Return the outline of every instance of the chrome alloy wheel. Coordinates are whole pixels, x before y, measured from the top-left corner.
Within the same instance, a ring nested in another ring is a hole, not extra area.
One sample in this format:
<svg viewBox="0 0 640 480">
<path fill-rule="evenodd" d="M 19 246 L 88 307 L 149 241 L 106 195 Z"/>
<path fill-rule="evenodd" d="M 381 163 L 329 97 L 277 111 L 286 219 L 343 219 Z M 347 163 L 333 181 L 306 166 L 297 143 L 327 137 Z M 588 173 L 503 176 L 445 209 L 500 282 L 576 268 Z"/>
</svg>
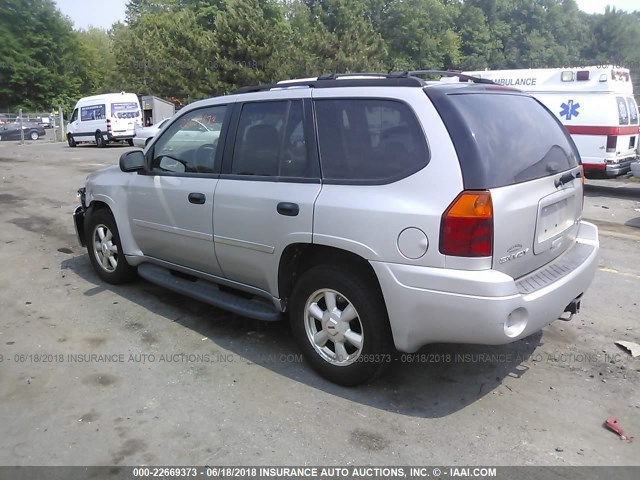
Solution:
<svg viewBox="0 0 640 480">
<path fill-rule="evenodd" d="M 358 358 L 362 352 L 364 339 L 364 334 L 361 321 L 355 308 L 349 300 L 338 292 L 330 289 L 321 289 L 314 292 L 308 299 L 305 306 L 304 314 L 305 329 L 309 340 L 313 348 L 325 361 L 337 366 L 347 366 L 353 364 Z"/>
<path fill-rule="evenodd" d="M 93 247 L 94 253 L 99 265 L 107 272 L 111 273 L 115 271 L 118 265 L 118 247 L 114 242 L 113 234 L 105 224 L 99 224 L 94 228 L 92 237 L 94 248 Z"/>
</svg>

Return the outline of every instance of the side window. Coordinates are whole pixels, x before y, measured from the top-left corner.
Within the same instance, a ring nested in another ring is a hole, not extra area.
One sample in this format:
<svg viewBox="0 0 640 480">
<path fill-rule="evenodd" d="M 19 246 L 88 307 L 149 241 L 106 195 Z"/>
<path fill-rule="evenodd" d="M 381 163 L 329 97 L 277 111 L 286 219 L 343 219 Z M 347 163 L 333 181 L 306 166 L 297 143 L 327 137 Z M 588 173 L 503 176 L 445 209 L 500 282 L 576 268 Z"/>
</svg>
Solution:
<svg viewBox="0 0 640 480">
<path fill-rule="evenodd" d="M 394 181 L 409 175 L 426 166 L 429 160 L 429 153 L 424 134 L 413 112 L 408 105 L 397 101 L 378 99 L 332 99 L 315 101 L 322 173 L 324 179 L 328 180 L 366 182 Z"/>
<path fill-rule="evenodd" d="M 227 106 L 214 106 L 191 111 L 181 117 L 162 132 L 155 145 L 151 165 L 151 172 L 196 173 L 209 174 L 218 172 L 219 168 L 215 163 L 219 138 L 227 111 Z"/>
<path fill-rule="evenodd" d="M 630 123 L 634 125 L 636 125 L 639 123 L 637 106 L 633 98 L 628 98 L 627 101 L 628 101 L 629 111 Z"/>
<path fill-rule="evenodd" d="M 311 166 L 308 158 L 305 137 L 302 100 L 248 103 L 243 105 L 237 130 L 232 162 L 231 173 L 238 175 L 274 176 L 285 177 L 306 177 Z"/>
<path fill-rule="evenodd" d="M 619 125 L 629 125 L 629 117 L 627 103 L 623 97 L 616 97 L 618 109 L 619 119 Z"/>
<path fill-rule="evenodd" d="M 96 105 L 81 107 L 80 111 L 80 115 L 81 121 L 101 120 L 105 119 L 105 105 L 103 104 L 101 105 Z"/>
<path fill-rule="evenodd" d="M 78 118 L 78 109 L 74 109 L 74 110 L 71 117 L 69 121 L 70 123 L 75 122 Z"/>
</svg>

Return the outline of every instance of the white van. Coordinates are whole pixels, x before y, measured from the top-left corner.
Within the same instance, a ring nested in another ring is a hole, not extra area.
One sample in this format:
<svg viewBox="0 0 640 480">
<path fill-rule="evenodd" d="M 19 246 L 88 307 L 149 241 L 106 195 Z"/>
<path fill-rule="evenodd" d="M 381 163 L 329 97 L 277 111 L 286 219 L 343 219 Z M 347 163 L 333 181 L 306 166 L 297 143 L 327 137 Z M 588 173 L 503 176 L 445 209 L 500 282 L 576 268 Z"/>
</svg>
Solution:
<svg viewBox="0 0 640 480">
<path fill-rule="evenodd" d="M 638 156 L 638 142 L 640 135 L 638 108 L 633 96 L 632 83 L 628 69 L 614 66 L 590 66 L 573 68 L 535 69 L 506 70 L 463 72 L 466 74 L 489 79 L 499 84 L 520 89 L 537 98 L 561 121 L 571 135 L 581 156 L 586 176 L 605 176 L 612 177 L 628 172 L 631 164 Z"/>
<path fill-rule="evenodd" d="M 136 125 L 142 127 L 142 118 L 140 104 L 136 94 L 121 92 L 93 96 L 81 98 L 77 103 L 67 126 L 67 139 L 70 147 L 74 147 L 80 142 L 93 142 L 99 147 L 105 147 L 109 142 L 127 140 L 129 145 L 133 145 L 133 139 Z"/>
</svg>

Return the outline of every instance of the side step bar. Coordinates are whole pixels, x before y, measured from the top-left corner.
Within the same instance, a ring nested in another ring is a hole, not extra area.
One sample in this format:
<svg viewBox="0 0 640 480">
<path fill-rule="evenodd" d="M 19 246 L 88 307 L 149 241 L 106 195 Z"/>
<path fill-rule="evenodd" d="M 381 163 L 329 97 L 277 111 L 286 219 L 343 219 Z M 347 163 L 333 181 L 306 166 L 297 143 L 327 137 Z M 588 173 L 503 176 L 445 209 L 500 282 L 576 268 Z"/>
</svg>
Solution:
<svg viewBox="0 0 640 480">
<path fill-rule="evenodd" d="M 247 299 L 219 289 L 216 284 L 200 279 L 192 281 L 171 274 L 171 270 L 149 263 L 144 263 L 138 266 L 138 274 L 143 278 L 153 283 L 186 296 L 242 316 L 264 321 L 276 321 L 282 319 L 282 313 L 267 301 L 257 298 Z"/>
</svg>

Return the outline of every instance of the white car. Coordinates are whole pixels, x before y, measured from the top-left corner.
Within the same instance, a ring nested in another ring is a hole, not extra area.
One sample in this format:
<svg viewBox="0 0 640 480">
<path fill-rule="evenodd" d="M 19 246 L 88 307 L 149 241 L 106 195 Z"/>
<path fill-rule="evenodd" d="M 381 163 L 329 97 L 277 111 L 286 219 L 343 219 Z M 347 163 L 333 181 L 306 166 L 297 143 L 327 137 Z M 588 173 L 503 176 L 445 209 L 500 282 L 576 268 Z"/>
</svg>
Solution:
<svg viewBox="0 0 640 480">
<path fill-rule="evenodd" d="M 156 124 L 146 127 L 136 127 L 135 134 L 133 141 L 133 145 L 142 148 L 144 148 L 149 142 L 168 122 L 170 118 L 168 118 L 163 120 Z"/>
</svg>

